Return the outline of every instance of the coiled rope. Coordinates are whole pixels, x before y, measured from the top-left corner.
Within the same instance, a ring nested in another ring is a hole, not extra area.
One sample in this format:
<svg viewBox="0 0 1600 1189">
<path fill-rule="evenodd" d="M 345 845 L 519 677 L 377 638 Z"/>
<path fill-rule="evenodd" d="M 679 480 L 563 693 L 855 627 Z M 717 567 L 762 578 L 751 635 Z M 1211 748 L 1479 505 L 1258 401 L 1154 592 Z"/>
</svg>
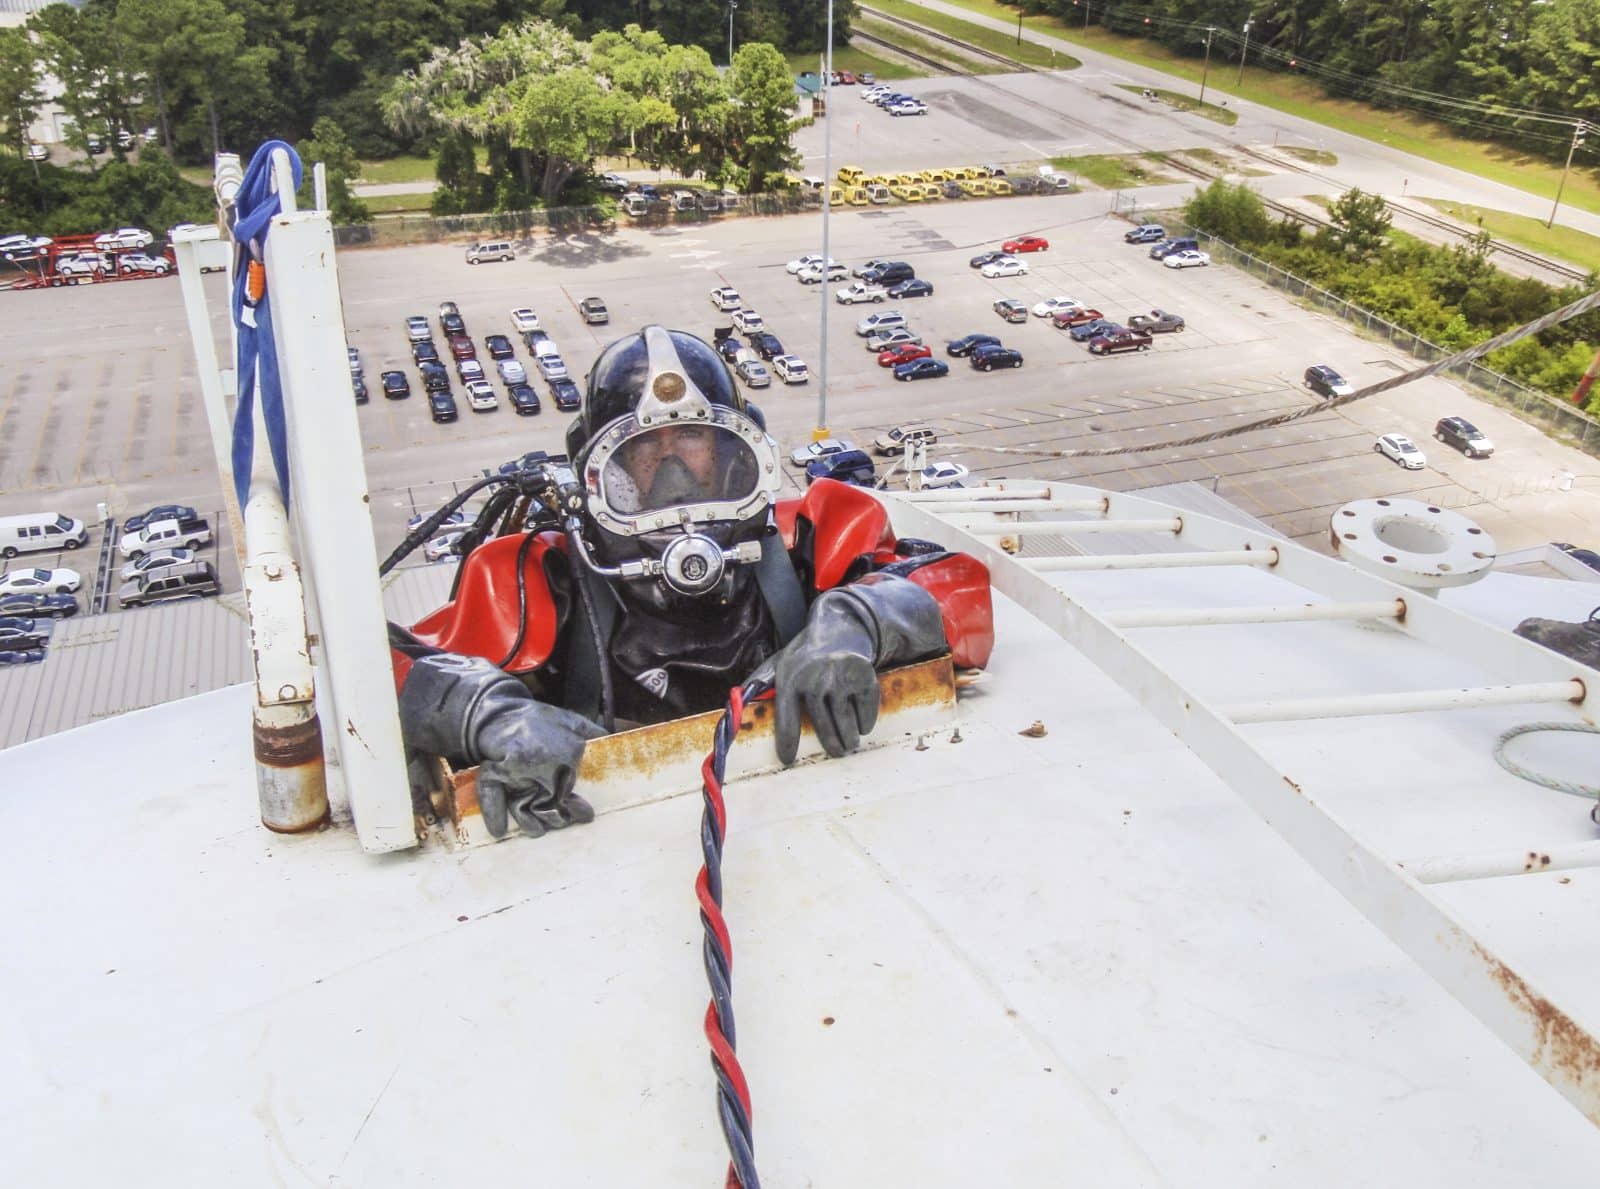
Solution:
<svg viewBox="0 0 1600 1189">
<path fill-rule="evenodd" d="M 704 1019 L 704 1028 L 718 1085 L 718 1115 L 731 1157 L 724 1189 L 760 1189 L 753 1154 L 752 1109 L 748 1085 L 736 1055 L 736 1033 L 732 999 L 732 945 L 722 910 L 722 850 L 726 832 L 726 813 L 722 790 L 727 755 L 736 737 L 745 704 L 771 690 L 771 684 L 753 680 L 731 691 L 726 708 L 715 729 L 712 750 L 702 765 L 704 805 L 700 829 L 703 863 L 695 884 L 704 936 L 703 961 L 711 995 Z"/>
</svg>

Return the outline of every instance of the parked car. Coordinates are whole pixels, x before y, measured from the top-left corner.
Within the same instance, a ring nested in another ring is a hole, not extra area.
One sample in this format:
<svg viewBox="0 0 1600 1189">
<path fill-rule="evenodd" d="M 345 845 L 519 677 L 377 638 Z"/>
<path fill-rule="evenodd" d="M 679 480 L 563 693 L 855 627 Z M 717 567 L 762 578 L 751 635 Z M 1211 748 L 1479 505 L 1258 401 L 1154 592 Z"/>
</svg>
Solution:
<svg viewBox="0 0 1600 1189">
<path fill-rule="evenodd" d="M 933 351 L 923 343 L 905 343 L 884 350 L 878 356 L 878 364 L 882 367 L 893 367 L 921 358 L 930 357 Z"/>
<path fill-rule="evenodd" d="M 868 260 L 851 271 L 851 275 L 860 278 L 865 278 L 866 273 L 882 269 L 894 262 L 887 259 L 874 258 Z"/>
<path fill-rule="evenodd" d="M 520 361 L 513 359 L 502 359 L 497 364 L 497 370 L 502 383 L 508 384 L 527 383 L 527 373 L 525 367 Z"/>
<path fill-rule="evenodd" d="M 771 361 L 773 372 L 786 384 L 806 384 L 810 377 L 807 366 L 799 356 L 789 354 L 775 356 Z"/>
<path fill-rule="evenodd" d="M 359 373 L 352 376 L 352 385 L 354 400 L 357 405 L 368 403 L 369 399 L 369 390 L 363 375 Z"/>
<path fill-rule="evenodd" d="M 729 328 L 719 328 L 719 334 L 724 329 L 728 332 L 717 339 L 715 348 L 725 361 L 731 364 L 736 363 L 738 355 L 745 347 L 734 334 L 733 329 Z"/>
<path fill-rule="evenodd" d="M 713 305 L 720 311 L 726 312 L 738 309 L 741 305 L 741 299 L 737 290 L 727 286 L 713 288 L 710 292 L 710 299 Z"/>
<path fill-rule="evenodd" d="M 942 361 L 930 358 L 923 358 L 896 366 L 893 371 L 895 381 L 912 381 L 943 377 L 949 374 L 949 366 Z"/>
<path fill-rule="evenodd" d="M 733 326 L 741 333 L 748 335 L 765 329 L 764 321 L 761 315 L 753 310 L 742 307 L 731 312 L 730 319 Z"/>
<path fill-rule="evenodd" d="M 195 597 L 214 596 L 220 593 L 220 584 L 210 563 L 202 561 L 159 569 L 123 583 L 118 592 L 119 606 L 126 608 Z"/>
<path fill-rule="evenodd" d="M 985 265 L 980 270 L 982 276 L 992 279 L 1022 275 L 1026 275 L 1029 271 L 1028 265 L 1024 262 L 1013 257 L 1004 257 Z"/>
<path fill-rule="evenodd" d="M 896 261 L 886 263 L 880 268 L 870 269 L 862 274 L 861 280 L 867 284 L 888 286 L 903 281 L 913 279 L 915 275 L 912 266 L 905 262 Z"/>
<path fill-rule="evenodd" d="M 581 402 L 581 394 L 576 382 L 568 377 L 558 377 L 548 381 L 551 397 L 558 410 L 566 412 L 579 410 Z"/>
<path fill-rule="evenodd" d="M 1417 470 L 1423 469 L 1426 464 L 1425 455 L 1405 434 L 1391 433 L 1379 437 L 1374 445 L 1374 449 L 1406 469 Z"/>
<path fill-rule="evenodd" d="M 954 357 L 965 357 L 978 347 L 986 345 L 1001 345 L 1001 340 L 996 336 L 980 333 L 973 333 L 947 343 L 947 353 Z"/>
<path fill-rule="evenodd" d="M 486 378 L 482 364 L 477 359 L 462 359 L 457 361 L 456 365 L 458 377 L 462 384 L 466 384 L 475 381 L 480 381 Z"/>
<path fill-rule="evenodd" d="M 1078 325 L 1103 320 L 1105 316 L 1097 309 L 1080 308 L 1075 309 L 1061 310 L 1052 315 L 1051 321 L 1056 329 L 1065 329 L 1069 330 Z"/>
<path fill-rule="evenodd" d="M 12 261 L 18 261 L 36 259 L 55 241 L 49 236 L 31 236 L 24 234 L 16 234 L 0 238 L 0 257 Z"/>
<path fill-rule="evenodd" d="M 871 457 L 863 451 L 856 449 L 849 449 L 809 463 L 806 467 L 806 479 L 808 484 L 824 478 L 861 486 L 874 486 L 876 482 L 876 472 Z"/>
<path fill-rule="evenodd" d="M 403 372 L 392 370 L 383 372 L 380 377 L 380 386 L 386 399 L 403 399 L 409 397 L 411 391 L 408 379 Z"/>
<path fill-rule="evenodd" d="M 181 546 L 193 550 L 212 542 L 213 531 L 207 519 L 201 517 L 149 521 L 139 529 L 125 532 L 118 543 L 119 550 L 124 557 L 134 559 L 157 550 Z"/>
<path fill-rule="evenodd" d="M 1007 253 L 997 250 L 990 250 L 977 254 L 968 261 L 971 268 L 978 269 L 1007 257 Z"/>
<path fill-rule="evenodd" d="M 998 300 L 993 303 L 993 309 L 1003 320 L 1012 323 L 1021 323 L 1027 321 L 1029 314 L 1028 308 L 1025 303 L 1017 299 L 1006 298 Z"/>
<path fill-rule="evenodd" d="M 48 644 L 53 624 L 45 620 L 28 617 L 0 616 L 0 650 L 18 650 L 41 649 Z"/>
<path fill-rule="evenodd" d="M 0 650 L 0 666 L 7 666 L 42 662 L 46 656 L 46 649 L 14 649 Z"/>
<path fill-rule="evenodd" d="M 1211 260 L 1207 253 L 1197 250 L 1184 250 L 1171 253 L 1164 257 L 1162 261 L 1163 265 L 1170 269 L 1177 269 L 1208 266 Z"/>
<path fill-rule="evenodd" d="M 535 415 L 541 411 L 541 404 L 535 389 L 528 383 L 508 385 L 507 395 L 515 412 L 520 415 Z"/>
<path fill-rule="evenodd" d="M 887 110 L 894 116 L 913 116 L 926 114 L 928 110 L 926 103 L 914 98 L 906 98 L 888 106 Z"/>
<path fill-rule="evenodd" d="M 109 271 L 108 257 L 92 252 L 80 252 L 75 254 L 59 256 L 56 260 L 55 270 L 59 275 L 82 277 Z"/>
<path fill-rule="evenodd" d="M 1127 321 L 1126 325 L 1133 329 L 1145 330 L 1153 334 L 1181 332 L 1185 329 L 1185 321 L 1182 316 L 1157 308 L 1145 312 L 1132 315 Z"/>
<path fill-rule="evenodd" d="M 448 389 L 441 390 L 429 389 L 427 393 L 431 419 L 436 423 L 451 422 L 458 420 L 458 406 Z"/>
<path fill-rule="evenodd" d="M 513 358 L 515 354 L 514 347 L 509 338 L 502 334 L 491 334 L 485 337 L 485 348 L 491 360 L 497 360 Z"/>
<path fill-rule="evenodd" d="M 1056 313 L 1068 310 L 1083 308 L 1084 303 L 1074 298 L 1066 296 L 1055 296 L 1043 300 L 1035 304 L 1032 308 L 1032 312 L 1035 317 L 1046 318 L 1053 317 Z"/>
<path fill-rule="evenodd" d="M 922 487 L 934 489 L 963 486 L 970 473 L 969 469 L 964 465 L 949 461 L 942 461 L 928 465 L 919 471 Z"/>
<path fill-rule="evenodd" d="M 567 367 L 559 355 L 554 353 L 547 353 L 538 356 L 536 361 L 542 376 L 547 381 L 569 376 Z"/>
<path fill-rule="evenodd" d="M 33 161 L 41 161 L 49 159 L 49 148 L 43 144 L 30 141 L 27 146 L 26 155 L 27 159 Z"/>
<path fill-rule="evenodd" d="M 858 322 L 855 329 L 857 336 L 868 336 L 879 331 L 907 326 L 907 320 L 904 314 L 896 309 L 869 314 Z"/>
<path fill-rule="evenodd" d="M 1354 387 L 1330 366 L 1318 364 L 1307 368 L 1304 374 L 1304 385 L 1316 394 L 1325 398 L 1349 395 L 1355 391 Z"/>
<path fill-rule="evenodd" d="M 1123 238 L 1127 244 L 1138 244 L 1156 242 L 1166 239 L 1166 232 L 1160 224 L 1142 224 L 1125 233 Z"/>
<path fill-rule="evenodd" d="M 1149 249 L 1148 256 L 1152 259 L 1160 260 L 1172 253 L 1185 250 L 1198 250 L 1198 240 L 1192 237 L 1175 237 L 1165 239 L 1155 244 Z"/>
<path fill-rule="evenodd" d="M 770 386 L 772 382 L 772 374 L 764 363 L 755 359 L 747 359 L 737 363 L 736 372 L 741 381 L 751 388 L 762 388 Z"/>
<path fill-rule="evenodd" d="M 605 193 L 622 194 L 626 193 L 629 185 L 627 179 L 616 173 L 607 171 L 600 174 L 596 180 L 596 187 Z"/>
<path fill-rule="evenodd" d="M 888 296 L 897 300 L 905 298 L 912 298 L 932 295 L 934 291 L 932 284 L 924 279 L 913 278 L 895 284 L 888 289 Z"/>
<path fill-rule="evenodd" d="M 419 371 L 425 392 L 430 393 L 442 391 L 447 393 L 451 388 L 448 371 L 441 362 L 434 361 L 427 361 L 419 365 Z"/>
<path fill-rule="evenodd" d="M 120 577 L 123 581 L 130 581 L 141 574 L 173 565 L 186 564 L 196 561 L 198 556 L 193 550 L 181 547 L 156 550 L 133 558 L 121 568 Z"/>
<path fill-rule="evenodd" d="M 541 326 L 538 316 L 531 308 L 520 307 L 510 310 L 510 317 L 514 330 L 518 333 L 540 330 Z"/>
<path fill-rule="evenodd" d="M 444 301 L 439 305 L 438 312 L 441 328 L 446 337 L 453 334 L 462 334 L 466 333 L 464 320 L 461 316 L 457 303 L 450 301 Z"/>
<path fill-rule="evenodd" d="M 1103 355 L 1127 351 L 1149 350 L 1151 343 L 1151 337 L 1148 333 L 1125 328 L 1118 328 L 1093 337 L 1089 341 L 1089 350 L 1092 354 Z"/>
<path fill-rule="evenodd" d="M 465 526 L 469 517 L 467 508 L 458 508 L 453 511 L 440 523 L 439 528 L 446 529 Z M 408 518 L 406 528 L 407 533 L 414 532 L 432 517 L 433 512 L 422 512 L 415 514 Z"/>
<path fill-rule="evenodd" d="M 1014 255 L 1018 253 L 1032 252 L 1048 250 L 1049 244 L 1045 238 L 1034 235 L 1024 235 L 1004 242 L 1000 248 L 1003 253 Z"/>
<path fill-rule="evenodd" d="M 474 411 L 492 411 L 498 408 L 499 401 L 492 385 L 486 380 L 475 380 L 465 384 L 465 395 L 470 408 Z"/>
<path fill-rule="evenodd" d="M 96 235 L 93 242 L 98 249 L 136 249 L 150 246 L 154 241 L 154 235 L 146 230 L 134 227 L 123 227 L 113 231 Z"/>
<path fill-rule="evenodd" d="M 529 351 L 533 353 L 536 358 L 542 349 L 553 349 L 553 342 L 549 333 L 541 329 L 536 329 L 523 333 L 523 339 L 525 344 Z M 546 344 L 551 345 L 546 348 Z"/>
<path fill-rule="evenodd" d="M 530 450 L 517 458 L 501 464 L 498 468 L 498 474 L 509 475 L 535 469 L 545 463 L 561 461 L 565 461 L 566 455 L 556 456 L 544 450 Z"/>
<path fill-rule="evenodd" d="M 513 260 L 515 256 L 514 248 L 510 241 L 500 240 L 480 243 L 476 242 L 468 246 L 465 255 L 466 262 L 473 265 L 484 262 L 507 262 Z"/>
<path fill-rule="evenodd" d="M 858 281 L 835 291 L 835 301 L 841 304 L 855 304 L 864 302 L 881 303 L 887 298 L 887 290 L 880 285 Z"/>
<path fill-rule="evenodd" d="M 77 614 L 80 606 L 73 594 L 36 591 L 0 594 L 0 615 L 18 615 L 31 617 L 46 616 L 53 618 L 63 618 Z"/>
<path fill-rule="evenodd" d="M 1494 445 L 1471 423 L 1462 417 L 1451 416 L 1440 419 L 1436 424 L 1434 434 L 1436 439 L 1474 458 L 1488 458 L 1494 453 Z"/>
<path fill-rule="evenodd" d="M 447 344 L 453 358 L 457 360 L 476 359 L 476 346 L 466 334 L 453 334 L 448 337 Z"/>
<path fill-rule="evenodd" d="M 408 340 L 414 343 L 431 339 L 431 326 L 424 316 L 408 316 L 405 323 Z"/>
<path fill-rule="evenodd" d="M 1121 333 L 1125 328 L 1105 318 L 1100 318 L 1071 328 L 1070 333 L 1075 342 L 1087 342 L 1098 336 Z"/>
<path fill-rule="evenodd" d="M 763 360 L 769 361 L 786 353 L 782 343 L 775 335 L 761 330 L 748 336 L 749 347 L 759 354 Z"/>
<path fill-rule="evenodd" d="M 788 461 L 796 467 L 804 468 L 814 461 L 842 452 L 856 449 L 853 443 L 845 439 L 827 438 L 807 445 L 792 451 Z"/>
<path fill-rule="evenodd" d="M 154 506 L 146 511 L 124 519 L 121 526 L 123 532 L 136 532 L 144 528 L 147 524 L 170 519 L 187 520 L 196 518 L 198 514 L 193 506 L 166 504 Z"/>
<path fill-rule="evenodd" d="M 875 332 L 867 337 L 866 348 L 870 353 L 878 353 L 889 348 L 904 344 L 919 344 L 923 340 L 906 327 L 898 327 Z"/>
<path fill-rule="evenodd" d="M 933 427 L 919 422 L 915 422 L 893 427 L 877 437 L 872 443 L 874 451 L 881 455 L 902 454 L 908 443 L 914 446 L 931 445 L 937 442 L 937 433 Z"/>
<path fill-rule="evenodd" d="M 806 254 L 788 262 L 785 267 L 787 272 L 792 275 L 797 275 L 809 269 L 819 267 L 824 260 L 820 253 Z M 834 266 L 843 267 L 830 258 L 829 262 L 830 267 Z"/>
<path fill-rule="evenodd" d="M 128 275 L 135 273 L 153 275 L 165 275 L 173 271 L 174 267 L 173 263 L 163 256 L 154 256 L 140 252 L 122 254 L 116 261 L 119 274 Z"/>
<path fill-rule="evenodd" d="M 586 324 L 605 324 L 609 322 L 609 312 L 603 300 L 597 297 L 591 296 L 581 300 L 578 308 Z"/>
<path fill-rule="evenodd" d="M 426 542 L 423 548 L 425 560 L 432 563 L 459 557 L 459 546 L 465 530 L 460 529 L 443 533 Z"/>
<path fill-rule="evenodd" d="M 438 362 L 439 356 L 437 348 L 431 338 L 412 342 L 411 346 L 413 361 L 419 366 L 426 362 Z"/>
<path fill-rule="evenodd" d="M 986 345 L 974 350 L 968 359 L 973 369 L 987 372 L 1000 368 L 1017 368 L 1023 365 L 1023 356 L 1018 350 L 1000 345 Z"/>
<path fill-rule="evenodd" d="M 849 274 L 847 267 L 839 262 L 830 263 L 827 267 L 825 279 L 823 272 L 823 268 L 820 262 L 802 268 L 795 275 L 802 284 L 817 284 L 826 281 L 844 280 L 848 278 Z"/>
</svg>

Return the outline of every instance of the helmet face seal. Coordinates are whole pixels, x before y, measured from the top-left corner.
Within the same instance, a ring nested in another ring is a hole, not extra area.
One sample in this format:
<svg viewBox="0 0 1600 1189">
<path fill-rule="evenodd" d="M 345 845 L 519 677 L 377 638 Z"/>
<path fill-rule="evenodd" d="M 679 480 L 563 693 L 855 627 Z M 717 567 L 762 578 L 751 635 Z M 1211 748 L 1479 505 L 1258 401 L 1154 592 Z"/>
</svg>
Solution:
<svg viewBox="0 0 1600 1189">
<path fill-rule="evenodd" d="M 736 410 L 685 394 L 654 408 L 641 399 L 641 412 L 620 418 L 604 428 L 583 459 L 583 478 L 589 514 L 602 532 L 627 537 L 674 528 L 762 519 L 777 496 L 780 478 L 776 446 L 764 431 Z"/>
</svg>

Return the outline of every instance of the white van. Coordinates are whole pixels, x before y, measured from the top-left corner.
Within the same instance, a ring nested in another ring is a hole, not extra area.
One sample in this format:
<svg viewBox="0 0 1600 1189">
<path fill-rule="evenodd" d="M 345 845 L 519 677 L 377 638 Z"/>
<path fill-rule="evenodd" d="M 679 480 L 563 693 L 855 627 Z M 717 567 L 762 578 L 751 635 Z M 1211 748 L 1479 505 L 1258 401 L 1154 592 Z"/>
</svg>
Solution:
<svg viewBox="0 0 1600 1189">
<path fill-rule="evenodd" d="M 514 259 L 515 253 L 513 245 L 508 241 L 492 241 L 480 243 L 474 243 L 466 249 L 466 263 L 475 264 L 482 262 L 509 261 Z"/>
<path fill-rule="evenodd" d="M 79 548 L 87 542 L 88 528 L 83 521 L 56 513 L 36 513 L 30 514 L 0 517 L 0 556 L 9 559 L 25 552 L 50 551 Z"/>
</svg>

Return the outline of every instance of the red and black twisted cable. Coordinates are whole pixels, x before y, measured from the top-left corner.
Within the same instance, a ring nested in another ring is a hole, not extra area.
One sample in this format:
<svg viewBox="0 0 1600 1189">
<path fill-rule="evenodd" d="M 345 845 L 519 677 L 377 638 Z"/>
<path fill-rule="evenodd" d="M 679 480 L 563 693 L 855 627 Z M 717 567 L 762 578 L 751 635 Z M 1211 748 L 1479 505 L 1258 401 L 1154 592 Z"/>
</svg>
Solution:
<svg viewBox="0 0 1600 1189">
<path fill-rule="evenodd" d="M 704 934 L 703 959 L 711 996 L 703 1023 L 718 1084 L 718 1115 L 731 1158 L 724 1189 L 760 1189 L 753 1154 L 752 1111 L 748 1085 L 736 1055 L 736 1033 L 732 999 L 732 945 L 722 910 L 721 856 L 726 829 L 726 812 L 721 790 L 727 755 L 737 735 L 745 703 L 770 690 L 768 683 L 752 681 L 730 692 L 728 704 L 715 730 L 712 750 L 702 765 L 704 807 L 700 832 L 704 863 L 695 882 Z"/>
</svg>

